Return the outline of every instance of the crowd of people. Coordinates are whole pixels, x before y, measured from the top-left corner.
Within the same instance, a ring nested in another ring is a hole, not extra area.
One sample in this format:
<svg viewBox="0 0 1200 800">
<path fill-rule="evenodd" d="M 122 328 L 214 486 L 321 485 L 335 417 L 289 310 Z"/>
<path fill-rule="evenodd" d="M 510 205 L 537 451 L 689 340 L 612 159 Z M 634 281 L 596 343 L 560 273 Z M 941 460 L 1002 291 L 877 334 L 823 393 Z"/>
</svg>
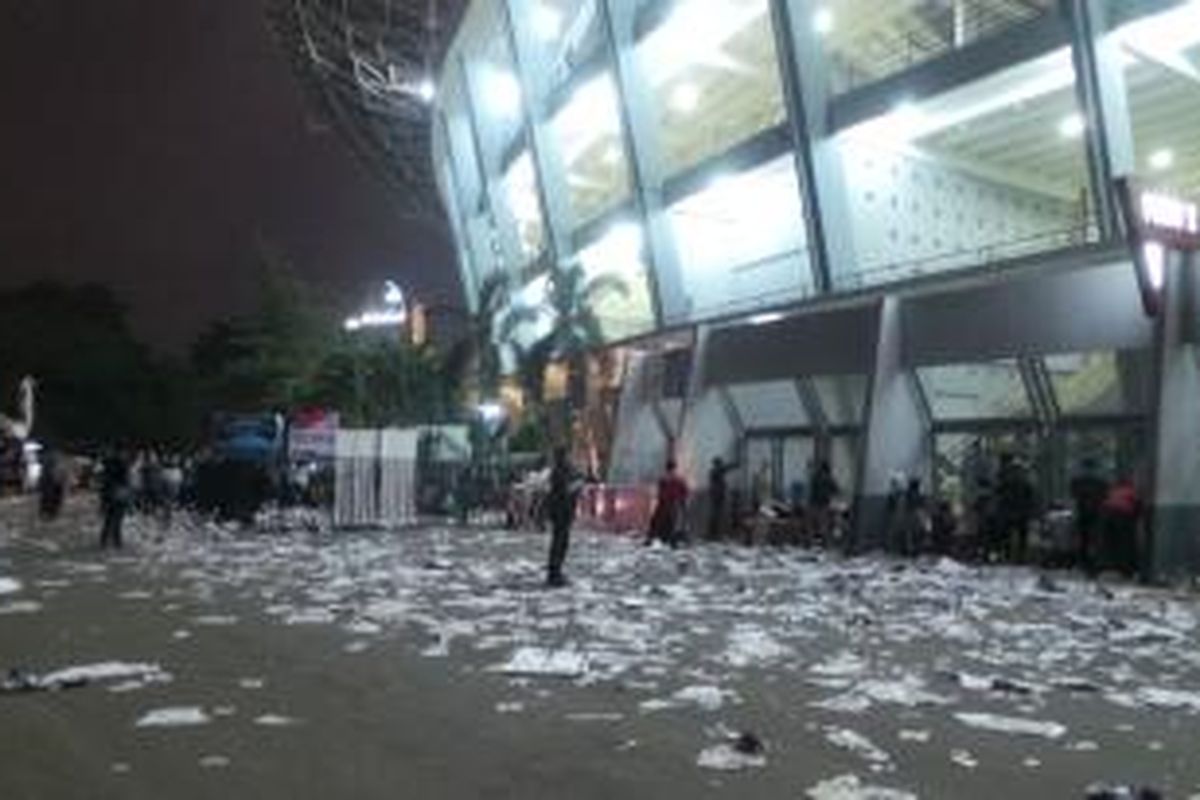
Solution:
<svg viewBox="0 0 1200 800">
<path fill-rule="evenodd" d="M 706 540 L 824 547 L 854 553 L 878 548 L 900 556 L 946 556 L 969 562 L 1031 564 L 1080 568 L 1092 576 L 1102 570 L 1118 571 L 1130 577 L 1136 575 L 1143 504 L 1133 481 L 1125 477 L 1110 483 L 1101 476 L 1095 460 L 1085 459 L 1070 484 L 1071 509 L 1043 503 L 1028 468 L 1012 453 L 1001 454 L 994 474 L 979 475 L 968 503 L 961 505 L 927 494 L 920 479 L 894 475 L 885 503 L 878 537 L 860 540 L 850 523 L 850 504 L 826 459 L 812 463 L 805 482 L 794 481 L 785 500 L 771 493 L 764 464 L 749 481 L 748 491 L 731 484 L 730 475 L 741 468 L 718 457 L 711 461 L 704 493 L 692 492 L 673 459 L 668 459 L 656 485 L 654 505 L 644 532 L 644 543 L 677 547 L 689 541 L 692 527 L 702 528 Z M 571 467 L 564 450 L 558 450 L 531 514 L 536 525 L 549 520 L 553 534 L 546 579 L 553 587 L 564 584 L 563 567 L 580 490 L 587 480 Z M 518 526 L 522 520 L 510 510 L 509 522 Z"/>
</svg>

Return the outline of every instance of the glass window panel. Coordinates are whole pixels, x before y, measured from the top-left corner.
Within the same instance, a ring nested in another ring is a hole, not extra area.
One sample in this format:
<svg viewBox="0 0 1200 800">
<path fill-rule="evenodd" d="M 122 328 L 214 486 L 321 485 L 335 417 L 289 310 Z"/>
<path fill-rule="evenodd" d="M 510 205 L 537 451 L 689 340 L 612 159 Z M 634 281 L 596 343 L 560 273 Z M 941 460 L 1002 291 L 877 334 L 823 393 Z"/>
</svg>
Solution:
<svg viewBox="0 0 1200 800">
<path fill-rule="evenodd" d="M 768 0 L 678 0 L 665 20 L 638 43 L 637 51 L 641 72 L 650 87 L 666 172 L 671 174 L 698 163 L 757 132 L 783 122 L 786 114 L 775 52 Z"/>
<path fill-rule="evenodd" d="M 862 423 L 865 409 L 867 386 L 867 377 L 863 375 L 837 375 L 813 377 L 812 384 L 827 420 L 832 425 L 858 425 Z"/>
<path fill-rule="evenodd" d="M 514 139 L 522 124 L 523 89 L 517 79 L 502 2 L 478 2 L 470 4 L 460 30 L 458 49 L 468 67 L 477 117 L 488 160 L 492 163 L 497 162 L 505 145 Z"/>
<path fill-rule="evenodd" d="M 1124 398 L 1117 353 L 1108 351 L 1052 355 L 1045 358 L 1045 362 L 1061 413 L 1068 415 L 1106 415 L 1119 414 L 1129 410 Z"/>
<path fill-rule="evenodd" d="M 890 112 L 842 132 L 837 139 L 846 177 L 859 272 L 838 277 L 847 285 L 875 284 L 912 276 L 972 266 L 1064 248 L 1096 237 L 1090 200 L 1083 119 L 1077 107 L 1070 51 L 1065 47 L 1047 56 L 1006 69 L 968 85 L 920 102 L 899 105 Z"/>
<path fill-rule="evenodd" d="M 1112 35 L 1121 46 L 1134 140 L 1136 172 L 1146 185 L 1185 197 L 1200 195 L 1200 112 L 1200 3 L 1180 4 L 1161 13 L 1137 19 L 1117 29 Z"/>
<path fill-rule="evenodd" d="M 918 374 L 936 421 L 987 419 L 1026 418 L 1033 416 L 1032 406 L 1016 361 L 1011 359 L 984 363 L 944 365 L 918 368 Z"/>
<path fill-rule="evenodd" d="M 756 383 L 731 385 L 729 391 L 745 429 L 803 427 L 811 424 L 801 403 L 796 387 L 793 382 L 787 380 Z"/>
<path fill-rule="evenodd" d="M 525 150 L 514 161 L 504 178 L 504 196 L 509 208 L 509 212 L 517 227 L 517 237 L 525 263 L 535 260 L 543 248 L 545 232 L 538 193 L 537 178 L 529 151 Z"/>
<path fill-rule="evenodd" d="M 802 297 L 810 293 L 812 286 L 804 222 L 804 210 L 791 155 L 787 155 L 747 172 L 718 178 L 702 190 L 673 204 L 666 212 L 675 236 L 684 282 L 695 316 L 746 309 Z"/>
<path fill-rule="evenodd" d="M 603 45 L 602 31 L 596 0 L 535 0 L 531 5 L 530 22 L 535 51 L 532 55 L 537 68 L 545 71 L 546 88 L 551 91 L 567 82 L 586 63 L 597 56 Z"/>
<path fill-rule="evenodd" d="M 809 481 L 810 469 L 815 457 L 815 441 L 812 437 L 802 436 L 791 436 L 784 438 L 782 448 L 782 482 L 783 496 L 790 499 L 792 495 L 792 489 L 795 484 L 800 484 L 807 488 Z M 806 501 L 807 493 L 801 496 Z"/>
<path fill-rule="evenodd" d="M 654 313 L 646 267 L 643 256 L 644 246 L 641 227 L 632 223 L 617 223 L 600 239 L 580 252 L 578 257 L 589 281 L 605 276 L 616 277 L 626 291 L 603 291 L 596 294 L 593 309 L 599 320 L 606 339 L 612 341 L 642 334 L 651 329 L 654 323 Z"/>
<path fill-rule="evenodd" d="M 838 92 L 878 80 L 1054 10 L 1057 0 L 957 0 L 942 2 L 918 2 L 895 0 L 825 0 L 813 23 L 822 34 L 832 66 L 832 86 Z"/>
<path fill-rule="evenodd" d="M 617 95 L 611 72 L 605 71 L 578 87 L 567 102 L 553 118 L 550 127 L 565 171 L 572 216 L 575 225 L 582 225 L 630 196 L 629 170 L 623 145 Z"/>
</svg>

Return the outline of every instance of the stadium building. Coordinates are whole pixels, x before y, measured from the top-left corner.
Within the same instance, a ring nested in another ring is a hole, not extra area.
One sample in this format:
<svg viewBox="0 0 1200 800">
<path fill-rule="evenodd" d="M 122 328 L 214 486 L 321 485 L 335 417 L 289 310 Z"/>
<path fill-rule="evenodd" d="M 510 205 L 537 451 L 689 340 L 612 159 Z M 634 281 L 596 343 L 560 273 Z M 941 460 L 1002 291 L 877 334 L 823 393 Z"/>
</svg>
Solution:
<svg viewBox="0 0 1200 800">
<path fill-rule="evenodd" d="M 1144 562 L 1158 576 L 1200 566 L 1200 286 L 1195 255 L 1200 184 L 1200 2 L 1172 0 L 472 0 L 440 57 L 428 120 L 432 176 L 452 228 L 468 304 L 493 272 L 511 275 L 514 304 L 545 311 L 548 274 L 580 265 L 589 278 L 614 274 L 627 288 L 596 303 L 611 369 L 592 372 L 586 396 L 611 433 L 603 447 L 609 483 L 639 484 L 652 480 L 671 452 L 700 487 L 716 455 L 742 464 L 742 481 L 761 480 L 780 498 L 806 482 L 810 463 L 828 459 L 845 492 L 862 545 L 877 541 L 889 488 L 896 476 L 919 477 L 931 492 L 969 506 L 1000 453 L 1014 453 L 1030 466 L 1045 504 L 1070 506 L 1069 482 L 1084 461 L 1095 461 L 1107 477 L 1133 476 L 1151 513 Z"/>
</svg>

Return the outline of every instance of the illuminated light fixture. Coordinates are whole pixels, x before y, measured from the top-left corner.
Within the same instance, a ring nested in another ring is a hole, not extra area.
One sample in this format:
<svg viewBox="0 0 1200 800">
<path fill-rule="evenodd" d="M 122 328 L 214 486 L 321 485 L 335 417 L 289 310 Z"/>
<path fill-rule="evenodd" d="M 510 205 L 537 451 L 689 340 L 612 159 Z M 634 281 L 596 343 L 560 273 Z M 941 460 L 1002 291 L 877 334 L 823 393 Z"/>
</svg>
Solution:
<svg viewBox="0 0 1200 800">
<path fill-rule="evenodd" d="M 782 312 L 766 312 L 751 316 L 748 320 L 750 325 L 758 326 L 770 324 L 783 320 L 785 316 Z"/>
<path fill-rule="evenodd" d="M 508 117 L 513 116 L 519 111 L 522 99 L 521 86 L 511 73 L 499 71 L 492 71 L 485 74 L 484 93 L 485 100 L 489 107 L 496 116 Z"/>
<path fill-rule="evenodd" d="M 685 114 L 693 112 L 699 104 L 700 92 L 697 86 L 690 82 L 683 82 L 676 86 L 670 95 L 669 102 L 670 106 L 674 111 Z"/>
<path fill-rule="evenodd" d="M 384 286 L 384 302 L 389 306 L 398 306 L 404 304 L 404 296 L 402 291 L 396 283 L 391 280 L 386 280 Z"/>
<path fill-rule="evenodd" d="M 543 1 L 533 6 L 531 14 L 531 25 L 533 32 L 538 39 L 544 41 L 551 41 L 557 38 L 561 32 L 562 22 L 562 15 L 558 10 L 545 4 Z"/>
<path fill-rule="evenodd" d="M 343 326 L 346 331 L 353 332 L 360 330 L 362 326 L 360 321 L 357 317 L 350 317 L 345 320 Z"/>
<path fill-rule="evenodd" d="M 818 34 L 827 35 L 833 31 L 835 24 L 835 17 L 833 11 L 827 7 L 821 7 L 814 13 L 813 22 L 813 28 Z"/>
<path fill-rule="evenodd" d="M 1082 135 L 1086 128 L 1086 123 L 1082 116 L 1076 112 L 1062 119 L 1058 126 L 1059 135 L 1067 139 L 1073 139 L 1078 138 Z"/>
<path fill-rule="evenodd" d="M 433 82 L 430 78 L 425 78 L 418 83 L 416 90 L 416 94 L 422 100 L 427 103 L 432 102 L 436 96 L 436 88 Z"/>
<path fill-rule="evenodd" d="M 1165 276 L 1165 253 L 1162 243 L 1151 241 L 1143 244 L 1143 256 L 1147 278 L 1152 288 L 1156 291 L 1160 291 L 1163 287 Z"/>
<path fill-rule="evenodd" d="M 1172 150 L 1165 148 L 1156 151 L 1151 154 L 1148 159 L 1148 164 L 1150 168 L 1157 171 L 1161 171 L 1170 168 L 1174 163 L 1174 154 Z"/>
<path fill-rule="evenodd" d="M 477 407 L 477 411 L 481 418 L 486 422 L 497 422 L 504 418 L 506 413 L 504 407 L 501 403 L 493 401 L 480 403 Z"/>
</svg>

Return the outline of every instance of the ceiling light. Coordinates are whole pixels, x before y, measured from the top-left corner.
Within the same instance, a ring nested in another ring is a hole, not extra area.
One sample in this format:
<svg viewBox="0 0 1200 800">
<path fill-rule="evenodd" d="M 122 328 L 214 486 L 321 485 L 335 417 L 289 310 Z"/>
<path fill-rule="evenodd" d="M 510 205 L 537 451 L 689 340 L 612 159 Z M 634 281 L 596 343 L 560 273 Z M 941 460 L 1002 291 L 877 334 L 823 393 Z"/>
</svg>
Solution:
<svg viewBox="0 0 1200 800">
<path fill-rule="evenodd" d="M 829 34 L 833 30 L 835 23 L 835 17 L 833 11 L 827 7 L 821 7 L 814 13 L 813 22 L 814 30 L 819 34 L 824 35 Z"/>
<path fill-rule="evenodd" d="M 436 95 L 436 88 L 433 82 L 430 78 L 425 78 L 418 83 L 416 90 L 417 95 L 426 103 L 432 102 Z"/>
<path fill-rule="evenodd" d="M 765 312 L 751 316 L 748 320 L 749 324 L 756 326 L 771 324 L 784 319 L 785 315 L 779 312 Z"/>
<path fill-rule="evenodd" d="M 1158 171 L 1164 170 L 1170 168 L 1174 162 L 1174 154 L 1172 150 L 1164 148 L 1156 151 L 1151 154 L 1148 159 L 1148 163 L 1151 169 Z"/>
<path fill-rule="evenodd" d="M 1063 138 L 1072 139 L 1080 137 L 1086 128 L 1086 123 L 1081 115 L 1077 113 L 1073 113 L 1060 121 L 1058 128 L 1060 134 Z"/>
<path fill-rule="evenodd" d="M 483 91 L 486 103 L 496 116 L 508 117 L 513 116 L 518 112 L 521 102 L 521 86 L 511 73 L 500 71 L 490 71 L 485 74 Z"/>
<path fill-rule="evenodd" d="M 677 112 L 686 114 L 695 110 L 698 105 L 700 97 L 700 91 L 694 83 L 684 82 L 676 86 L 669 98 L 670 107 Z"/>
<path fill-rule="evenodd" d="M 543 41 L 553 41 L 559 36 L 562 25 L 562 15 L 557 9 L 549 6 L 543 2 L 534 4 L 531 14 L 531 24 L 533 32 L 537 38 Z"/>
</svg>

